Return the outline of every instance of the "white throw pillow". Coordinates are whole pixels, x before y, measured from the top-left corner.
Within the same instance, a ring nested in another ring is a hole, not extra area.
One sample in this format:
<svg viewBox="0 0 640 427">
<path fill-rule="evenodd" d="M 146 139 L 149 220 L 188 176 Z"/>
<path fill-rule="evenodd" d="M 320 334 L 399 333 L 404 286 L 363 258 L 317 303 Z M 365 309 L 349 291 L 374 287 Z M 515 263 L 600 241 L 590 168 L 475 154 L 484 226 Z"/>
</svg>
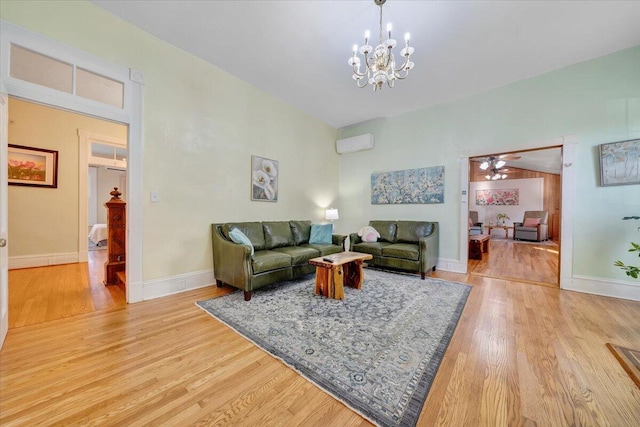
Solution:
<svg viewBox="0 0 640 427">
<path fill-rule="evenodd" d="M 377 242 L 377 240 L 380 236 L 376 229 L 370 226 L 366 226 L 361 228 L 358 232 L 358 236 L 360 236 L 363 242 Z"/>
</svg>

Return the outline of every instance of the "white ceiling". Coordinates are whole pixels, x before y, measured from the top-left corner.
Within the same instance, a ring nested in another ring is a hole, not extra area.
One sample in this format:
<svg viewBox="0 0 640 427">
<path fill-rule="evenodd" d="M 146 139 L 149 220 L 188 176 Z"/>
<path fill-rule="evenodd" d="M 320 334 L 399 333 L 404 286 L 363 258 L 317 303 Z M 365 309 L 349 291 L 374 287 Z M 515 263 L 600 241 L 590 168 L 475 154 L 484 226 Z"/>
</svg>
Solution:
<svg viewBox="0 0 640 427">
<path fill-rule="evenodd" d="M 401 48 L 404 32 L 410 32 L 415 54 L 411 57 L 416 66 L 407 79 L 375 93 L 369 88 L 357 89 L 347 62 L 354 43 L 362 44 L 365 29 L 377 36 L 379 9 L 372 0 L 351 1 L 307 0 L 290 1 L 92 0 L 95 4 L 160 38 L 199 57 L 337 128 L 381 117 L 387 117 L 453 100 L 604 55 L 640 44 L 640 1 L 418 1 L 388 0 L 383 7 L 383 22 L 393 22 L 395 36 Z"/>
</svg>

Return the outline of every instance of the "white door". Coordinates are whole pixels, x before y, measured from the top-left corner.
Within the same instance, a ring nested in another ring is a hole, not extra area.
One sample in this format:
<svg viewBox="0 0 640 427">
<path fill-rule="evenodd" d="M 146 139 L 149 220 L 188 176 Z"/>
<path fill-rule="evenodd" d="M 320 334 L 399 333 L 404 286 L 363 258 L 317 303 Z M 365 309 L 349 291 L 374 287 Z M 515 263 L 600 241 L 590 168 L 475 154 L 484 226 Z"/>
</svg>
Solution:
<svg viewBox="0 0 640 427">
<path fill-rule="evenodd" d="M 8 209 L 7 205 L 8 201 L 7 193 L 8 189 L 7 182 L 7 143 L 8 97 L 3 87 L 0 91 L 0 317 L 0 348 L 1 348 L 8 330 L 8 236 L 7 232 L 8 226 Z"/>
</svg>

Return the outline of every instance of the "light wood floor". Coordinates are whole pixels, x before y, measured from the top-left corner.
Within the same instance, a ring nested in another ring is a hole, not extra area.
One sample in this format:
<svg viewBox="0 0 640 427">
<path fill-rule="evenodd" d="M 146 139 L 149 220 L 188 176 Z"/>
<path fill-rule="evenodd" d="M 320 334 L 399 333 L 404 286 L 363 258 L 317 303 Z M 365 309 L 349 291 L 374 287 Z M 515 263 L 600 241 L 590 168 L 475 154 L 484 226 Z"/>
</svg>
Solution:
<svg viewBox="0 0 640 427">
<path fill-rule="evenodd" d="M 90 312 L 124 306 L 126 302 L 125 293 L 117 286 L 108 286 L 103 285 L 104 273 L 104 263 L 107 258 L 107 250 L 88 251 L 88 262 L 34 268 L 9 270 L 9 325 L 10 329 Z"/>
<path fill-rule="evenodd" d="M 552 242 L 544 242 L 540 243 L 515 241 L 511 239 L 494 238 L 490 239 L 490 249 L 488 254 L 483 254 L 483 260 L 468 260 L 468 270 L 470 274 L 498 278 L 559 287 L 559 246 Z"/>
<path fill-rule="evenodd" d="M 367 421 L 293 371 L 195 306 L 193 302 L 227 293 L 230 289 L 210 287 L 114 309 L 88 313 L 10 330 L 0 356 L 0 426 L 66 425 L 85 426 L 199 425 L 270 426 L 370 426 Z M 427 398 L 418 426 L 640 426 L 640 391 L 605 346 L 607 342 L 640 349 L 640 303 L 471 275 L 436 272 L 436 277 L 469 283 L 474 287 Z"/>
</svg>

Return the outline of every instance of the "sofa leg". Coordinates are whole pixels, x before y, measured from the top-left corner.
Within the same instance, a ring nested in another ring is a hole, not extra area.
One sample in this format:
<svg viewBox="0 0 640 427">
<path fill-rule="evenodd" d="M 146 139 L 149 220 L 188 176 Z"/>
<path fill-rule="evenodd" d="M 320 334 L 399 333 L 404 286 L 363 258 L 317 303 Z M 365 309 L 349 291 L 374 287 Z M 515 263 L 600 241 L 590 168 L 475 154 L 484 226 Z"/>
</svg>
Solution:
<svg viewBox="0 0 640 427">
<path fill-rule="evenodd" d="M 224 285 L 224 283 L 220 280 L 216 279 L 216 286 L 219 287 L 223 287 Z"/>
<path fill-rule="evenodd" d="M 252 297 L 251 291 L 244 291 L 244 300 L 246 301 L 250 301 L 251 299 L 251 295 Z"/>
<path fill-rule="evenodd" d="M 425 272 L 421 272 L 421 279 L 424 280 L 425 280 Z"/>
</svg>

